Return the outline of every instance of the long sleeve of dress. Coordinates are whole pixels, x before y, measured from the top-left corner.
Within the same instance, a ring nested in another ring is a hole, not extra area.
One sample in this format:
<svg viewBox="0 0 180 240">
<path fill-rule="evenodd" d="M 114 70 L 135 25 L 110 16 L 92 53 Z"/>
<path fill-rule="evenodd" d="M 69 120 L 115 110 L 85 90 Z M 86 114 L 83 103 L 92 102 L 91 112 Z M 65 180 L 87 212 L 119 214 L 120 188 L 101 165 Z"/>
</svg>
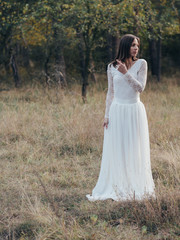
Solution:
<svg viewBox="0 0 180 240">
<path fill-rule="evenodd" d="M 109 118 L 109 111 L 114 95 L 113 83 L 113 79 L 110 67 L 110 65 L 108 65 L 107 71 L 108 85 L 108 89 L 106 97 L 106 107 L 105 114 L 105 118 Z"/>
<path fill-rule="evenodd" d="M 137 79 L 135 79 L 128 71 L 126 72 L 128 73 L 124 74 L 124 79 L 131 85 L 134 90 L 139 92 L 141 93 L 144 89 L 146 85 L 147 77 L 147 63 L 144 59 L 141 64 L 140 70 L 138 72 Z"/>
</svg>

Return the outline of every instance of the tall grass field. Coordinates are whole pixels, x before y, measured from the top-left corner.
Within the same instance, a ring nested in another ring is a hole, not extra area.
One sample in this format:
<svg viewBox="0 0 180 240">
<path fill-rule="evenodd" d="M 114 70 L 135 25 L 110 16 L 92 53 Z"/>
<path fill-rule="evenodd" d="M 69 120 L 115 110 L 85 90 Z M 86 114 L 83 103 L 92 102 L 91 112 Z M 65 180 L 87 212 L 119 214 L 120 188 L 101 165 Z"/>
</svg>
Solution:
<svg viewBox="0 0 180 240">
<path fill-rule="evenodd" d="M 107 80 L 105 76 L 99 76 L 99 82 L 88 87 L 87 102 L 83 103 L 81 97 L 81 86 L 76 85 L 64 90 L 56 88 L 49 89 L 36 86 L 27 87 L 0 92 L 0 239 L 41 240 L 80 240 L 142 240 L 176 240 L 180 239 L 180 85 L 177 78 L 163 78 L 161 83 L 157 83 L 149 79 L 144 92 L 141 95 L 141 100 L 145 106 L 148 119 L 150 138 L 151 160 L 152 173 L 156 188 L 156 199 L 152 200 L 119 202 L 112 201 L 111 199 L 104 201 L 89 202 L 85 195 L 91 192 L 97 181 L 101 163 L 103 140 L 103 120 L 105 109 L 105 100 L 107 89 Z"/>
</svg>

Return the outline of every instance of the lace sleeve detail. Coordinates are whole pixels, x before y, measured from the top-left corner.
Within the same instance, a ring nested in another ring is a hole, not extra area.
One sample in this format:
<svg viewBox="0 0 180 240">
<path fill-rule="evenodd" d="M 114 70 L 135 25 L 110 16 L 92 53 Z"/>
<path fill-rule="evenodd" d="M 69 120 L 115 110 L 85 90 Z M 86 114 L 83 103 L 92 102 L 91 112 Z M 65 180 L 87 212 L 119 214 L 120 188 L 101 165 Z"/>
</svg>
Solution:
<svg viewBox="0 0 180 240">
<path fill-rule="evenodd" d="M 106 97 L 106 107 L 105 114 L 105 118 L 109 118 L 109 111 L 114 95 L 113 82 L 113 78 L 112 76 L 110 64 L 109 63 L 107 70 L 108 85 L 108 89 Z"/>
<path fill-rule="evenodd" d="M 139 70 L 137 75 L 137 79 L 136 79 L 127 71 L 126 75 L 125 73 L 124 76 L 125 80 L 131 85 L 134 90 L 140 92 L 140 93 L 145 89 L 147 78 L 147 63 L 144 59 L 141 64 L 140 70 Z"/>
</svg>

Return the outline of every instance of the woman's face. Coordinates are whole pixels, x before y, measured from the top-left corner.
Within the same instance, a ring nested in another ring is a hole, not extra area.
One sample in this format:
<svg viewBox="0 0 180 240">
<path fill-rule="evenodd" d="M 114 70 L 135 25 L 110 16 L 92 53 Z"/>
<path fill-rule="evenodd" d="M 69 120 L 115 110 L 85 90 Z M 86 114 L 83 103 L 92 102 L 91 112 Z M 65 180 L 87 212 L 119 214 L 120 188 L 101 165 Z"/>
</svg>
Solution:
<svg viewBox="0 0 180 240">
<path fill-rule="evenodd" d="M 131 57 L 136 57 L 138 53 L 139 49 L 139 44 L 136 38 L 135 38 L 132 43 L 131 47 L 130 48 L 130 53 Z"/>
</svg>

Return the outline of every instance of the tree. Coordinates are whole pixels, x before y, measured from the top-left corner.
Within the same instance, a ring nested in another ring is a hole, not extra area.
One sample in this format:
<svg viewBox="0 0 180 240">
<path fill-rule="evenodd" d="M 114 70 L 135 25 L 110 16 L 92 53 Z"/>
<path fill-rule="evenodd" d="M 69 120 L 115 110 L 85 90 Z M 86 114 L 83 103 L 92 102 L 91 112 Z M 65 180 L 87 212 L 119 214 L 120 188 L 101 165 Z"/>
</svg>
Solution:
<svg viewBox="0 0 180 240">
<path fill-rule="evenodd" d="M 3 62 L 7 75 L 10 71 L 9 66 L 11 65 L 12 70 L 15 84 L 15 87 L 18 87 L 20 84 L 20 77 L 18 72 L 18 68 L 17 64 L 16 59 L 17 52 L 16 51 L 17 43 L 16 32 L 19 21 L 21 14 L 22 5 L 21 1 L 15 1 L 17 2 L 11 1 L 6 0 L 0 3 L 0 23 L 1 21 L 0 28 L 0 50 L 2 54 L 1 57 L 0 61 L 1 65 Z"/>
<path fill-rule="evenodd" d="M 53 0 L 39 0 L 32 5 L 27 3 L 24 9 L 24 16 L 21 24 L 22 34 L 23 39 L 26 44 L 31 47 L 38 45 L 45 49 L 44 69 L 46 81 L 47 85 L 49 83 L 49 79 L 51 78 L 49 70 L 49 63 L 52 56 L 54 59 L 54 66 L 53 75 L 57 83 L 58 83 L 63 87 L 67 86 L 66 78 L 66 74 L 64 57 L 63 53 L 64 45 L 66 44 L 64 27 L 62 21 L 63 21 L 62 16 L 62 2 L 58 2 Z"/>
<path fill-rule="evenodd" d="M 179 21 L 178 14 L 176 6 L 176 1 L 164 0 L 160 1 L 156 1 L 152 0 L 153 1 L 147 1 L 146 9 L 147 17 L 148 35 L 149 43 L 150 57 L 151 69 L 152 75 L 156 76 L 158 81 L 160 81 L 161 73 L 161 43 L 163 38 L 168 35 L 172 35 L 178 33 L 180 29 L 179 28 Z"/>
<path fill-rule="evenodd" d="M 77 39 L 77 44 L 79 51 L 80 65 L 82 80 L 82 96 L 84 103 L 86 100 L 86 92 L 88 84 L 88 79 L 90 64 L 91 54 L 94 47 L 97 43 L 96 41 L 98 37 L 97 37 L 100 31 L 100 24 L 102 24 L 102 21 L 100 17 L 100 13 L 99 8 L 100 10 L 100 1 L 91 0 L 78 0 L 74 1 L 74 0 L 69 2 L 69 5 L 67 4 L 64 5 L 64 10 L 65 8 L 64 15 L 66 24 L 70 24 L 68 23 L 71 22 L 71 27 L 73 27 L 75 31 L 75 35 Z"/>
</svg>

